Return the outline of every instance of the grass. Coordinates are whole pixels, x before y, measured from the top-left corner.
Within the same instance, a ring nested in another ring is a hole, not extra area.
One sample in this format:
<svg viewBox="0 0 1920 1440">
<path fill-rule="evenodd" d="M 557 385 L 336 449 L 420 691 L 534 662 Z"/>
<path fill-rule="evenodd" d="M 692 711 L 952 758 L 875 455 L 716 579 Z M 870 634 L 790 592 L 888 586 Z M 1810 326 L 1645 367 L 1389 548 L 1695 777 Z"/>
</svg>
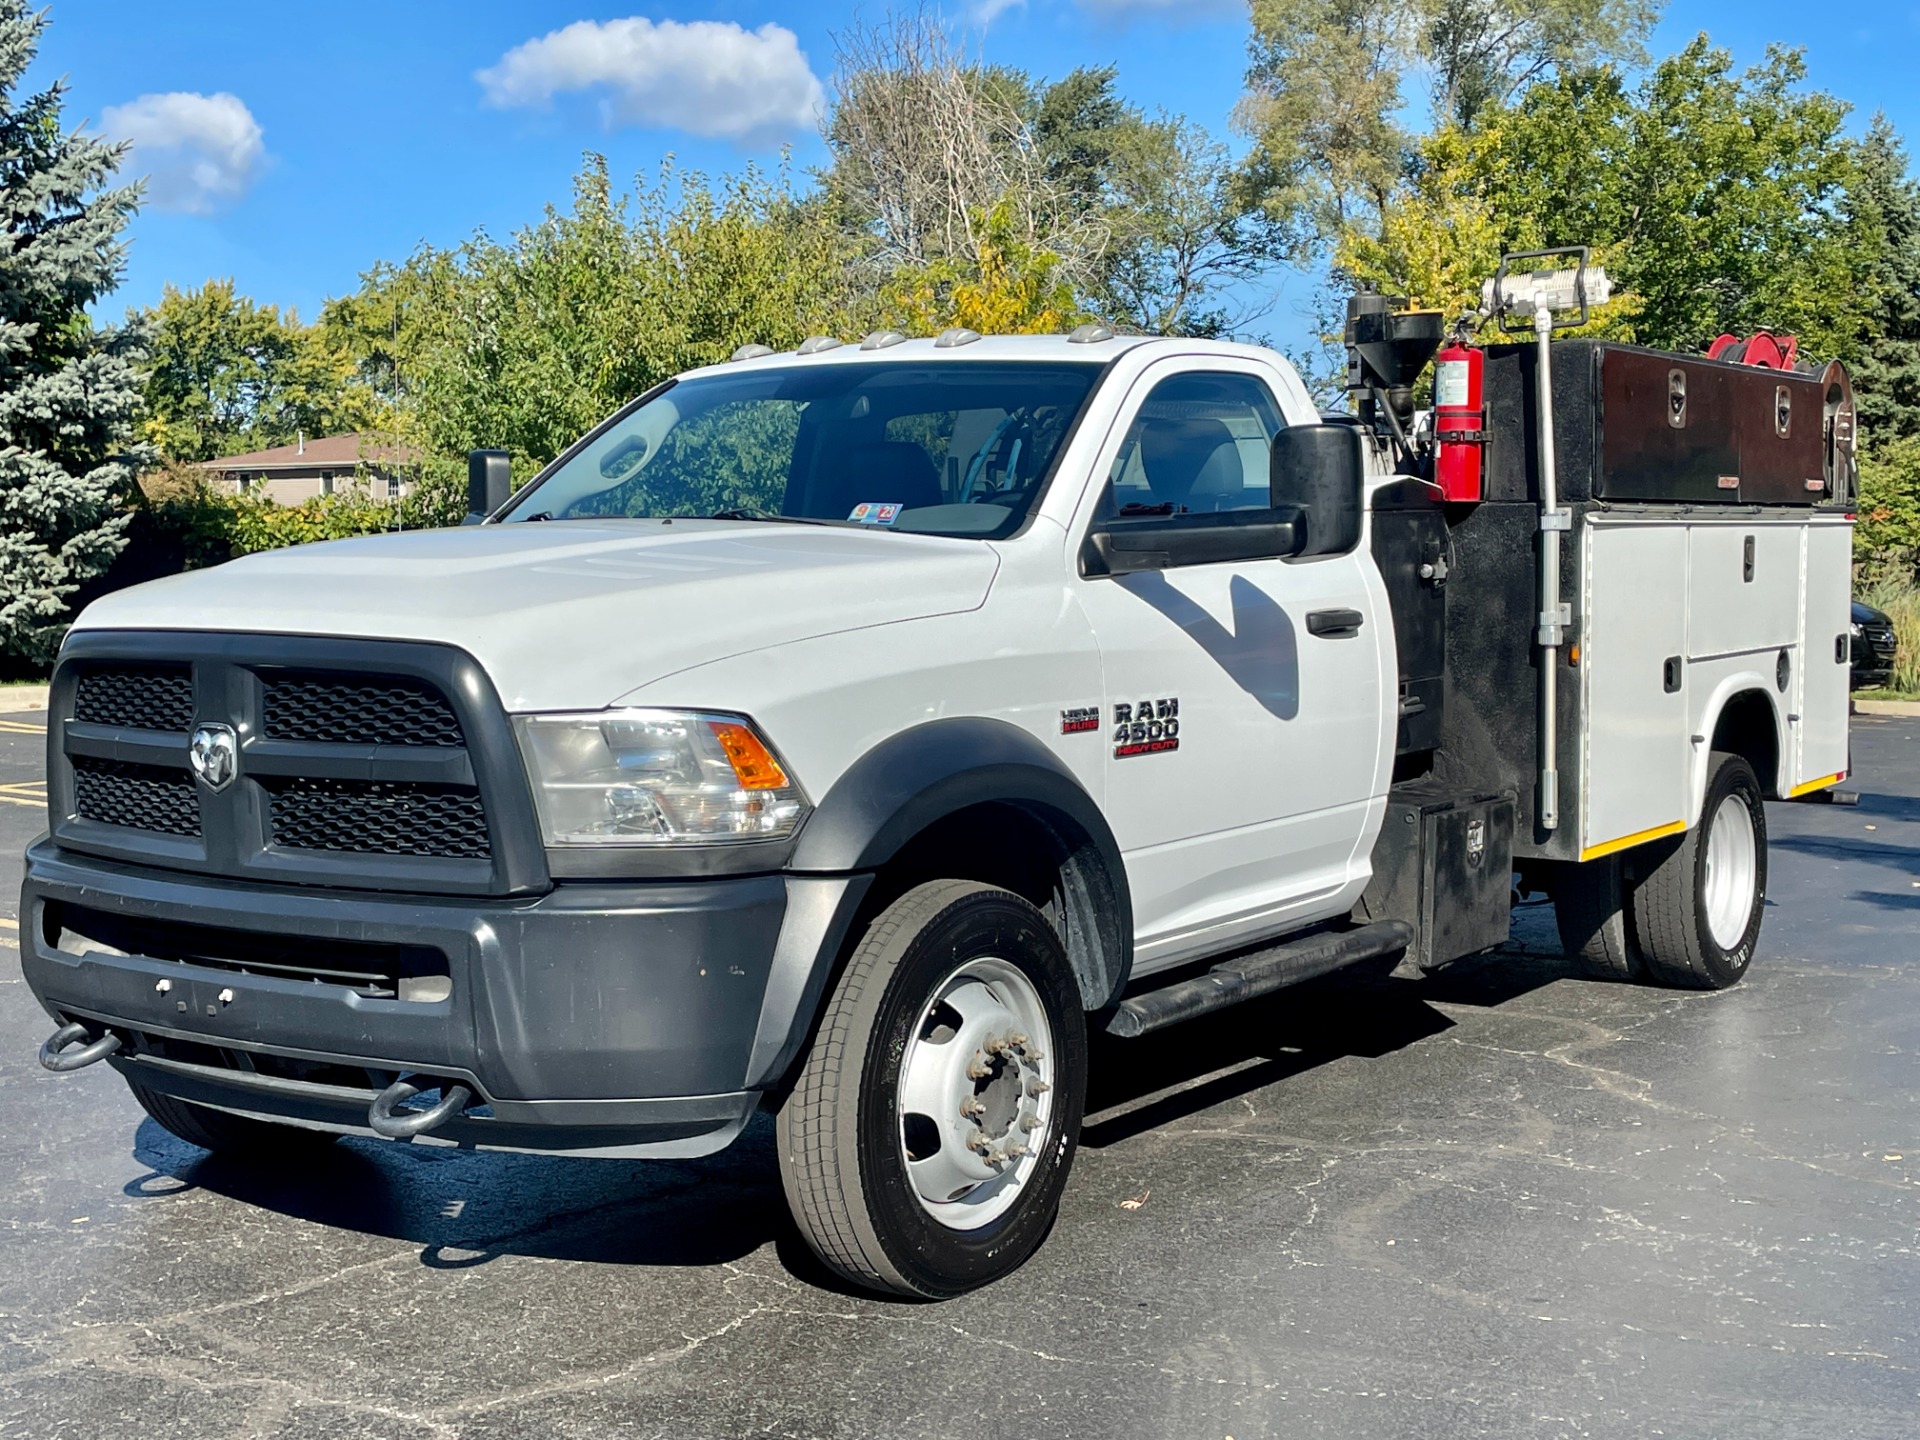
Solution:
<svg viewBox="0 0 1920 1440">
<path fill-rule="evenodd" d="M 1920 697 L 1920 582 L 1911 576 L 1882 578 L 1869 585 L 1860 595 L 1860 599 L 1888 614 L 1893 621 L 1897 650 L 1892 677 L 1883 691 L 1873 693 L 1870 698 L 1908 699 Z"/>
</svg>

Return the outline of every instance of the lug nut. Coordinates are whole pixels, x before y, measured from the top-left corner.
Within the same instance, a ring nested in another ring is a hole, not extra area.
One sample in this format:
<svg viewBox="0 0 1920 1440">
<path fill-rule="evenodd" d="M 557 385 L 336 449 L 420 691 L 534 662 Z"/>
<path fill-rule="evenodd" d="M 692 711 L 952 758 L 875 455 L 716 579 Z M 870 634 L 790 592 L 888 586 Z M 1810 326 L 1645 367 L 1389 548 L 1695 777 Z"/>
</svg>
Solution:
<svg viewBox="0 0 1920 1440">
<path fill-rule="evenodd" d="M 1027 1092 L 1029 1096 L 1036 1098 L 1044 1094 L 1052 1088 L 1048 1082 L 1036 1079 L 1030 1083 Z"/>
<path fill-rule="evenodd" d="M 967 1149 L 985 1157 L 991 1149 L 991 1142 L 983 1135 L 978 1134 L 968 1137 L 966 1143 Z"/>
<path fill-rule="evenodd" d="M 984 1054 L 977 1051 L 975 1056 L 968 1064 L 966 1073 L 969 1078 L 977 1081 L 988 1078 L 992 1074 L 992 1069 Z"/>
<path fill-rule="evenodd" d="M 1006 1148 L 1005 1153 L 1007 1158 L 1016 1159 L 1023 1158 L 1031 1152 L 1024 1143 L 1016 1143 Z"/>
<path fill-rule="evenodd" d="M 1003 1150 L 995 1150 L 984 1158 L 991 1165 L 1003 1165 L 1008 1159 L 1008 1153 Z"/>
<path fill-rule="evenodd" d="M 1041 1123 L 1037 1116 L 1028 1115 L 1021 1118 L 1018 1123 L 1021 1130 L 1030 1133 L 1039 1128 Z"/>
<path fill-rule="evenodd" d="M 976 1097 L 969 1097 L 961 1102 L 959 1109 L 963 1119 L 971 1119 L 983 1114 L 986 1108 L 984 1102 Z"/>
<path fill-rule="evenodd" d="M 1026 1046 L 1029 1042 L 1029 1037 L 1021 1032 L 1012 1032 L 1007 1038 L 1007 1044 L 1016 1049 Z"/>
</svg>

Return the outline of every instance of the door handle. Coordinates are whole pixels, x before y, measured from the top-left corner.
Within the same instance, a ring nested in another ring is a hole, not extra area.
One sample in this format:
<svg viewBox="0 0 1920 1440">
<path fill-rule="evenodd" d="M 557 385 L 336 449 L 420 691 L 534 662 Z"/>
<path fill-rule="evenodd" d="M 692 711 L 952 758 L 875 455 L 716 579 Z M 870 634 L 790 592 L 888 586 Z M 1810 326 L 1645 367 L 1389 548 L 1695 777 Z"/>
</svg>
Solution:
<svg viewBox="0 0 1920 1440">
<path fill-rule="evenodd" d="M 1349 637 L 1358 633 L 1366 618 L 1359 610 L 1342 608 L 1309 612 L 1306 618 L 1307 629 L 1310 635 L 1332 638 Z"/>
</svg>

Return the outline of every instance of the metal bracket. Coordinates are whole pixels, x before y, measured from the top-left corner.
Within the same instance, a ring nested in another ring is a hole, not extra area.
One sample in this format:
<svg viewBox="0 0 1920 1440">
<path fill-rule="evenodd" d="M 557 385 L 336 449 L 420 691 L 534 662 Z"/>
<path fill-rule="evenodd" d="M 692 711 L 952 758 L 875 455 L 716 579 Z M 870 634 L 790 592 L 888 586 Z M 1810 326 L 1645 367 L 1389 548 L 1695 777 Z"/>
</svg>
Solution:
<svg viewBox="0 0 1920 1440">
<path fill-rule="evenodd" d="M 1557 509 L 1541 512 L 1539 519 L 1539 529 L 1544 532 L 1549 531 L 1571 531 L 1573 524 L 1572 511 Z"/>
</svg>

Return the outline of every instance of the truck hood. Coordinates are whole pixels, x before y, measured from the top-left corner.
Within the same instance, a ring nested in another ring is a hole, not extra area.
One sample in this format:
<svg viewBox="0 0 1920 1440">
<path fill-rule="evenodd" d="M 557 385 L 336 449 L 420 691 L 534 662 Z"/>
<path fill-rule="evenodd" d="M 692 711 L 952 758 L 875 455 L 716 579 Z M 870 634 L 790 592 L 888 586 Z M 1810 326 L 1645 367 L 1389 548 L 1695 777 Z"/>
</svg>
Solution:
<svg viewBox="0 0 1920 1440">
<path fill-rule="evenodd" d="M 74 628 L 247 632 L 434 641 L 459 646 L 484 665 L 509 710 L 596 708 L 635 688 L 693 665 L 828 634 L 979 608 L 999 566 L 996 552 L 984 542 L 835 527 L 678 520 L 495 525 L 366 537 L 264 553 L 116 592 L 87 607 Z"/>
</svg>

